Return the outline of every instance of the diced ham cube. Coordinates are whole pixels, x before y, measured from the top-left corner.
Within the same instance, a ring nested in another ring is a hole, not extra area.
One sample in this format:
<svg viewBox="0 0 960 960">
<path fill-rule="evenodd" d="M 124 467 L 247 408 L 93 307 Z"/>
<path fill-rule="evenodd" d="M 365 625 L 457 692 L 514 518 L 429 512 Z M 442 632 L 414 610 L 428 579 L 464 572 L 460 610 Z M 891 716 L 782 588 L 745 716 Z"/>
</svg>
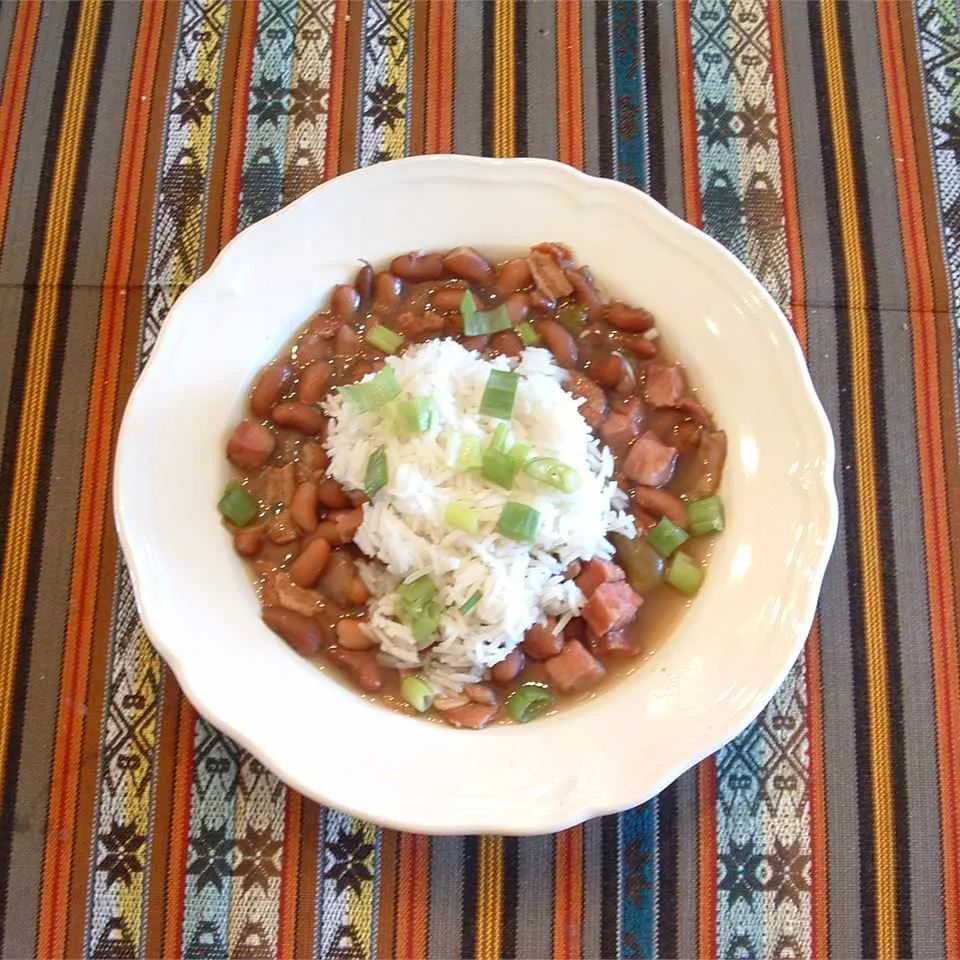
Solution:
<svg viewBox="0 0 960 960">
<path fill-rule="evenodd" d="M 603 583 L 596 588 L 583 608 L 582 615 L 588 626 L 595 633 L 602 636 L 609 631 L 625 624 L 633 619 L 644 600 L 624 581 Z"/>
<path fill-rule="evenodd" d="M 663 444 L 653 431 L 648 430 L 633 443 L 623 464 L 623 471 L 629 479 L 642 486 L 658 487 L 668 482 L 673 472 L 677 456 L 676 448 Z"/>
<path fill-rule="evenodd" d="M 578 374 L 570 378 L 567 384 L 569 390 L 575 397 L 584 397 L 587 401 L 579 407 L 579 411 L 586 421 L 595 429 L 599 427 L 607 411 L 607 399 L 604 390 L 594 381 L 582 374 Z"/>
<path fill-rule="evenodd" d="M 562 650 L 564 641 L 562 634 L 554 634 L 555 621 L 550 617 L 545 626 L 536 624 L 527 630 L 522 646 L 524 652 L 534 660 L 543 660 L 556 655 Z"/>
<path fill-rule="evenodd" d="M 651 487 L 639 486 L 630 490 L 630 498 L 639 507 L 649 514 L 657 518 L 665 516 L 678 526 L 686 527 L 688 521 L 686 504 L 675 495 L 667 491 Z"/>
<path fill-rule="evenodd" d="M 561 653 L 546 661 L 545 666 L 551 684 L 562 693 L 568 693 L 577 690 L 581 690 L 599 681 L 606 674 L 603 666 L 578 640 L 566 644 Z"/>
<path fill-rule="evenodd" d="M 264 500 L 271 506 L 284 506 L 289 505 L 293 497 L 296 486 L 296 480 L 295 467 L 293 463 L 288 463 L 283 466 L 270 468 L 266 476 L 264 492 Z"/>
<path fill-rule="evenodd" d="M 244 420 L 236 427 L 227 444 L 227 455 L 231 462 L 241 469 L 252 470 L 262 467 L 271 457 L 276 445 L 276 439 L 273 433 L 263 425 L 249 420 Z"/>
<path fill-rule="evenodd" d="M 594 558 L 583 565 L 582 571 L 576 579 L 577 585 L 588 599 L 601 583 L 621 581 L 625 579 L 625 573 L 615 562 L 601 558 Z"/>
<path fill-rule="evenodd" d="M 591 631 L 588 635 L 588 640 L 593 653 L 602 658 L 619 658 L 637 656 L 641 648 L 636 632 L 628 628 L 618 628 L 600 636 Z"/>
<path fill-rule="evenodd" d="M 408 311 L 401 314 L 396 321 L 396 328 L 409 340 L 415 340 L 423 336 L 431 336 L 443 331 L 446 322 L 443 316 L 439 313 L 431 311 L 418 312 Z"/>
<path fill-rule="evenodd" d="M 308 617 L 312 616 L 317 612 L 319 597 L 314 591 L 305 589 L 298 586 L 293 582 L 289 574 L 285 572 L 276 572 L 267 575 L 264 581 L 262 595 L 264 604 L 268 606 L 280 606 Z"/>
<path fill-rule="evenodd" d="M 457 727 L 471 729 L 480 729 L 492 720 L 498 711 L 498 707 L 496 703 L 492 705 L 472 702 L 468 702 L 464 704 L 442 712 L 441 716 L 450 724 Z"/>
<path fill-rule="evenodd" d="M 527 258 L 536 287 L 548 299 L 555 300 L 568 296 L 573 292 L 573 288 L 564 271 L 553 256 L 541 250 L 533 249 Z"/>
<path fill-rule="evenodd" d="M 624 447 L 639 434 L 639 427 L 634 419 L 620 412 L 612 412 L 600 425 L 600 434 L 604 442 L 609 446 L 615 448 Z"/>
<path fill-rule="evenodd" d="M 669 366 L 657 363 L 651 363 L 646 369 L 645 394 L 646 400 L 651 404 L 658 407 L 674 407 L 681 401 L 685 388 L 684 378 L 681 369 L 677 365 Z"/>
<path fill-rule="evenodd" d="M 339 646 L 335 646 L 329 652 L 330 659 L 346 671 L 361 690 L 372 693 L 379 691 L 382 686 L 382 676 L 374 653 L 370 651 L 349 650 Z"/>
</svg>

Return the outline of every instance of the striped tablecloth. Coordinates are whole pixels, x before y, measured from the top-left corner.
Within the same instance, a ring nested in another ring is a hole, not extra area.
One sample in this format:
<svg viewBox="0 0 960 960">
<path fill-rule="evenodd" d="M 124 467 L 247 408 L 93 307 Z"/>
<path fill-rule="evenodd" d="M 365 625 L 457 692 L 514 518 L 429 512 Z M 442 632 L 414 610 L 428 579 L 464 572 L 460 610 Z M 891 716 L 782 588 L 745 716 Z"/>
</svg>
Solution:
<svg viewBox="0 0 960 960">
<path fill-rule="evenodd" d="M 0 423 L 0 922 L 4 956 L 371 957 L 957 957 L 960 953 L 960 682 L 957 625 L 960 549 L 956 303 L 960 288 L 960 20 L 953 0 L 838 4 L 739 0 L 686 3 L 333 0 L 94 2 L 4 5 L 0 9 Z M 342 170 L 413 152 L 546 155 L 639 186 L 723 242 L 755 272 L 791 317 L 838 438 L 841 529 L 810 643 L 774 700 L 740 738 L 643 807 L 547 838 L 430 838 L 386 832 L 307 802 L 195 715 L 141 631 L 110 515 L 111 456 L 123 403 L 172 302 L 235 232 Z"/>
</svg>

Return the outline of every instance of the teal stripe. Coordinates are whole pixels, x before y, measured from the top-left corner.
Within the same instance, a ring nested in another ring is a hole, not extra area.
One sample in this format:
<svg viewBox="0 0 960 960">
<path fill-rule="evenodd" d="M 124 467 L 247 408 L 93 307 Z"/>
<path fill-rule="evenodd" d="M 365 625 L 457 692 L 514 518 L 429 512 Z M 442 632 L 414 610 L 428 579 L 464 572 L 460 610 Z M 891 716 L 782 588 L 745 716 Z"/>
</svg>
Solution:
<svg viewBox="0 0 960 960">
<path fill-rule="evenodd" d="M 612 6 L 614 100 L 616 147 L 616 170 L 618 179 L 645 190 L 649 190 L 648 161 L 648 124 L 645 79 L 642 58 L 641 20 L 644 14 L 642 6 L 629 0 L 617 0 Z"/>
</svg>

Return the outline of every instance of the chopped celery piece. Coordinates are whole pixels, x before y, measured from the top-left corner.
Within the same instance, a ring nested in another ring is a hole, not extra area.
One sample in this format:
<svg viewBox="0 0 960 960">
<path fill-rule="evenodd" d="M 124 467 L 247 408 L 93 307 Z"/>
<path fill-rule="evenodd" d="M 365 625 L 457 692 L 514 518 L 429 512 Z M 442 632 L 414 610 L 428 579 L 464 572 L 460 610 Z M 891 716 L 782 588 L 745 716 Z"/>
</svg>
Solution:
<svg viewBox="0 0 960 960">
<path fill-rule="evenodd" d="M 522 341 L 525 346 L 531 346 L 540 343 L 541 339 L 533 325 L 528 322 L 523 322 L 517 325 L 516 330 Z"/>
<path fill-rule="evenodd" d="M 473 325 L 475 315 L 477 311 L 476 301 L 469 289 L 465 292 L 460 305 L 460 312 L 463 319 L 465 333 L 467 328 Z"/>
<path fill-rule="evenodd" d="M 461 305 L 461 312 L 464 318 L 464 332 L 466 336 L 488 335 L 511 328 L 510 313 L 503 304 L 489 311 L 474 310 L 468 317 Z"/>
<path fill-rule="evenodd" d="M 367 496 L 373 498 L 377 492 L 388 483 L 388 467 L 385 447 L 382 446 L 369 456 L 366 468 L 364 482 L 364 490 Z"/>
<path fill-rule="evenodd" d="M 447 504 L 444 511 L 444 521 L 450 526 L 468 533 L 476 534 L 479 530 L 479 515 L 477 510 L 462 502 L 454 501 Z"/>
<path fill-rule="evenodd" d="M 698 592 L 704 577 L 704 572 L 689 556 L 682 551 L 678 551 L 668 563 L 664 578 L 666 582 L 687 596 L 693 596 Z"/>
<path fill-rule="evenodd" d="M 515 722 L 526 723 L 542 715 L 552 705 L 552 696 L 549 689 L 545 684 L 534 682 L 527 682 L 522 684 L 509 695 L 506 701 L 507 708 Z"/>
<path fill-rule="evenodd" d="M 379 323 L 368 328 L 365 334 L 365 338 L 368 343 L 387 354 L 395 354 L 404 343 L 404 336 Z"/>
<path fill-rule="evenodd" d="M 256 500 L 241 486 L 235 483 L 230 483 L 218 503 L 218 510 L 226 520 L 238 527 L 245 526 L 258 515 L 258 505 Z"/>
<path fill-rule="evenodd" d="M 407 434 L 425 433 L 432 426 L 436 412 L 436 404 L 431 397 L 418 396 L 397 401 L 397 419 L 402 430 Z"/>
<path fill-rule="evenodd" d="M 472 435 L 462 436 L 458 451 L 455 466 L 460 472 L 481 468 L 483 454 L 482 445 L 479 438 Z"/>
<path fill-rule="evenodd" d="M 489 445 L 488 449 L 500 453 L 506 453 L 508 449 L 508 442 L 510 433 L 508 424 L 499 424 L 495 429 Z"/>
<path fill-rule="evenodd" d="M 516 373 L 494 369 L 490 372 L 480 405 L 480 413 L 489 416 L 509 421 L 513 409 L 519 378 Z"/>
<path fill-rule="evenodd" d="M 661 517 L 657 524 L 647 532 L 646 538 L 651 547 L 664 558 L 669 558 L 677 548 L 689 539 L 688 534 L 666 517 Z"/>
<path fill-rule="evenodd" d="M 503 452 L 489 448 L 483 455 L 481 467 L 481 474 L 483 478 L 506 489 L 511 489 L 517 472 L 518 466 L 508 453 Z"/>
<path fill-rule="evenodd" d="M 579 486 L 580 478 L 576 470 L 556 459 L 547 457 L 532 459 L 523 466 L 526 474 L 537 481 L 553 487 L 565 493 L 573 493 Z"/>
<path fill-rule="evenodd" d="M 429 709 L 433 702 L 435 693 L 431 686 L 419 676 L 408 676 L 402 680 L 400 690 L 401 696 L 405 702 L 421 713 Z"/>
<path fill-rule="evenodd" d="M 360 383 L 342 386 L 337 388 L 348 402 L 360 413 L 370 412 L 376 410 L 397 397 L 400 393 L 400 387 L 393 369 L 389 364 L 369 380 Z"/>
<path fill-rule="evenodd" d="M 713 532 L 721 532 L 724 528 L 724 511 L 723 504 L 719 496 L 714 495 L 709 497 L 688 503 L 688 526 L 691 536 L 701 536 Z"/>
<path fill-rule="evenodd" d="M 475 591 L 459 608 L 460 613 L 466 616 L 476 607 L 482 598 L 482 591 Z"/>
<path fill-rule="evenodd" d="M 507 501 L 502 510 L 496 526 L 497 532 L 510 539 L 520 542 L 530 542 L 534 540 L 539 526 L 540 516 L 538 511 L 526 504 L 512 501 Z"/>
</svg>

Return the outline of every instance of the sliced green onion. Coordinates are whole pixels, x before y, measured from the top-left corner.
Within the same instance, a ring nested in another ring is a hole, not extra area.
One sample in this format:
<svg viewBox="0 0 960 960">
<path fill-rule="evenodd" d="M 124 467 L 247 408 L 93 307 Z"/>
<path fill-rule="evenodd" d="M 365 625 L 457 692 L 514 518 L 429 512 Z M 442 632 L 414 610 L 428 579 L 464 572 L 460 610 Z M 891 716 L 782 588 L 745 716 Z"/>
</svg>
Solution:
<svg viewBox="0 0 960 960">
<path fill-rule="evenodd" d="M 539 526 L 540 516 L 538 511 L 526 504 L 512 501 L 507 501 L 502 510 L 496 526 L 497 532 L 510 539 L 520 542 L 530 542 L 534 540 Z"/>
<path fill-rule="evenodd" d="M 425 712 L 432 705 L 435 693 L 431 686 L 419 676 L 408 676 L 401 681 L 400 692 L 402 699 L 420 713 Z"/>
<path fill-rule="evenodd" d="M 490 448 L 483 453 L 481 468 L 481 476 L 490 482 L 507 489 L 512 487 L 518 468 L 517 464 L 511 458 L 509 453 L 498 451 Z"/>
<path fill-rule="evenodd" d="M 510 435 L 510 428 L 508 424 L 503 423 L 497 425 L 491 438 L 488 449 L 496 452 L 505 453 L 508 451 Z"/>
<path fill-rule="evenodd" d="M 469 326 L 473 325 L 474 319 L 477 309 L 475 298 L 470 290 L 466 290 L 460 304 L 460 312 L 463 319 L 465 334 Z"/>
<path fill-rule="evenodd" d="M 523 322 L 516 326 L 516 331 L 525 346 L 531 346 L 540 343 L 541 339 L 533 325 L 528 322 Z"/>
<path fill-rule="evenodd" d="M 580 477 L 576 470 L 560 461 L 549 457 L 534 458 L 526 463 L 523 469 L 526 474 L 537 481 L 553 487 L 565 493 L 572 493 L 579 487 Z"/>
<path fill-rule="evenodd" d="M 547 711 L 552 703 L 552 696 L 549 689 L 545 684 L 534 682 L 527 682 L 522 684 L 511 693 L 506 700 L 507 707 L 513 719 L 519 723 L 525 723 L 537 718 Z"/>
<path fill-rule="evenodd" d="M 478 604 L 482 598 L 482 591 L 475 591 L 459 608 L 460 613 L 464 615 L 470 614 Z"/>
<path fill-rule="evenodd" d="M 487 335 L 509 329 L 512 325 L 509 312 L 505 305 L 501 305 L 489 311 L 481 311 L 475 310 L 468 315 L 461 305 L 461 312 L 464 318 L 464 333 L 468 336 Z"/>
<path fill-rule="evenodd" d="M 429 430 L 433 423 L 436 412 L 436 405 L 432 397 L 418 396 L 396 402 L 398 419 L 403 430 L 409 434 L 423 433 Z"/>
<path fill-rule="evenodd" d="M 667 566 L 664 578 L 666 582 L 687 596 L 693 596 L 698 592 L 704 577 L 704 572 L 685 552 L 679 551 L 673 557 Z"/>
<path fill-rule="evenodd" d="M 455 464 L 457 470 L 464 472 L 481 467 L 483 452 L 480 439 L 472 435 L 462 436 Z"/>
<path fill-rule="evenodd" d="M 484 391 L 480 407 L 480 413 L 489 416 L 509 421 L 513 409 L 519 378 L 516 373 L 494 369 L 490 373 Z"/>
<path fill-rule="evenodd" d="M 657 524 L 647 532 L 646 537 L 648 543 L 663 557 L 668 558 L 685 542 L 689 539 L 688 534 L 666 517 L 661 517 Z"/>
<path fill-rule="evenodd" d="M 689 531 L 692 536 L 701 536 L 713 532 L 721 532 L 724 528 L 724 510 L 722 501 L 719 496 L 714 495 L 688 504 L 688 523 Z"/>
<path fill-rule="evenodd" d="M 587 316 L 587 312 L 583 307 L 573 304 L 568 304 L 560 309 L 557 315 L 558 321 L 572 333 L 575 335 L 579 333 L 586 322 Z"/>
<path fill-rule="evenodd" d="M 405 339 L 403 335 L 379 323 L 370 327 L 365 334 L 365 338 L 368 343 L 387 354 L 395 354 L 403 344 Z"/>
<path fill-rule="evenodd" d="M 398 588 L 399 602 L 398 615 L 410 628 L 418 649 L 429 646 L 438 627 L 442 611 L 436 601 L 437 587 L 429 575 L 424 575 L 411 582 L 403 584 Z"/>
<path fill-rule="evenodd" d="M 230 483 L 216 506 L 225 519 L 234 525 L 240 527 L 246 526 L 249 522 L 257 516 L 259 509 L 257 501 L 241 486 L 235 483 Z"/>
<path fill-rule="evenodd" d="M 341 386 L 337 388 L 348 402 L 360 413 L 369 412 L 378 409 L 395 398 L 400 394 L 400 387 L 393 369 L 389 364 L 369 380 L 356 384 Z"/>
<path fill-rule="evenodd" d="M 455 501 L 447 504 L 444 511 L 444 521 L 450 526 L 468 533 L 476 534 L 479 530 L 479 514 L 477 510 L 462 502 Z"/>
<path fill-rule="evenodd" d="M 509 449 L 509 458 L 520 468 L 529 461 L 532 455 L 533 447 L 531 444 L 524 442 L 517 442 Z"/>
<path fill-rule="evenodd" d="M 377 492 L 388 483 L 388 466 L 385 446 L 382 446 L 369 456 L 366 468 L 364 482 L 364 491 L 369 498 L 373 498 Z"/>
</svg>

